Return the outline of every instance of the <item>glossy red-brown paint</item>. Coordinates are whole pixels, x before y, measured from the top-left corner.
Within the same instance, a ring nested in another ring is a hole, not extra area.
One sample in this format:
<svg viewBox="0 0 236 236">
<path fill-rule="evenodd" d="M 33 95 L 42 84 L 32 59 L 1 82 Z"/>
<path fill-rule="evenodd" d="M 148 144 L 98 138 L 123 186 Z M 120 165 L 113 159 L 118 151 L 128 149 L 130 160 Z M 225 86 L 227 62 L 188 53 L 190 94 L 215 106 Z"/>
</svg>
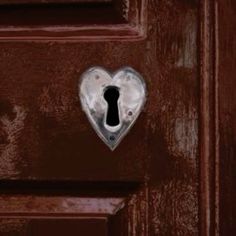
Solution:
<svg viewBox="0 0 236 236">
<path fill-rule="evenodd" d="M 0 3 L 0 39 L 8 42 L 12 40 L 15 42 L 17 40 L 31 41 L 40 40 L 38 41 L 59 40 L 64 41 L 66 40 L 83 41 L 87 42 L 92 40 L 96 41 L 127 40 L 139 40 L 145 37 L 146 31 L 147 0 L 134 0 L 126 2 L 122 0 L 104 1 L 76 0 L 73 2 L 51 0 L 48 2 L 43 2 L 39 1 L 36 5 L 34 0 L 26 0 L 20 4 Z"/>
<path fill-rule="evenodd" d="M 15 20 L 5 17 L 4 24 L 0 25 L 0 182 L 0 234 L 6 236 L 77 235 L 78 231 L 82 235 L 142 236 L 201 235 L 235 235 L 235 174 L 234 170 L 235 124 L 234 73 L 235 56 L 234 39 L 235 5 L 234 1 L 188 0 L 164 0 L 96 1 L 90 1 L 96 12 L 96 4 L 102 9 L 112 3 L 114 7 L 98 25 L 90 24 L 97 21 L 96 15 L 85 14 L 68 22 L 62 18 L 56 21 L 57 31 L 52 20 L 42 19 L 45 26 L 34 24 L 41 21 L 39 15 L 32 15 L 27 30 L 23 27 L 24 23 Z M 130 66 L 139 71 L 147 83 L 148 95 L 147 104 L 133 128 L 115 151 L 111 152 L 96 135 L 81 108 L 78 96 L 78 84 L 80 75 L 88 68 L 96 65 L 101 66 L 113 71 L 123 66 Z M 36 0 L 23 0 L 21 8 L 26 4 L 37 2 Z M 63 1 L 50 0 L 50 4 Z M 51 9 L 58 15 L 58 8 Z M 8 1 L 0 0 L 4 6 Z M 89 1 L 75 1 L 81 4 Z M 114 8 L 118 15 L 113 14 Z"/>
<path fill-rule="evenodd" d="M 236 235 L 236 174 L 235 170 L 236 162 L 236 99 L 235 93 L 236 85 L 235 75 L 236 73 L 236 33 L 235 35 L 236 27 L 236 2 L 230 0 L 224 1 L 220 0 L 217 5 L 218 15 L 217 20 L 218 18 L 218 69 L 217 73 L 218 77 L 218 116 L 219 128 L 218 130 L 219 136 L 218 144 L 219 158 L 219 217 L 220 235 Z"/>
<path fill-rule="evenodd" d="M 236 3 L 233 1 L 207 1 L 202 1 L 201 39 L 201 107 L 201 163 L 200 167 L 201 175 L 201 190 L 200 194 L 201 204 L 201 231 L 202 235 L 235 235 L 236 231 L 235 225 L 236 219 L 235 196 L 235 186 L 236 180 L 233 168 L 235 165 L 235 136 L 236 132 L 235 127 L 235 96 L 234 92 L 236 83 L 234 78 L 235 70 L 235 31 L 236 13 L 235 15 Z"/>
<path fill-rule="evenodd" d="M 218 191 L 218 171 L 218 156 L 216 151 L 218 138 L 217 129 L 218 124 L 217 117 L 217 108 L 216 104 L 217 100 L 216 65 L 216 8 L 215 1 L 207 1 L 202 1 L 200 15 L 201 19 L 200 30 L 201 34 L 200 39 L 201 46 L 200 55 L 200 77 L 201 85 L 200 89 L 201 93 L 200 105 L 201 109 L 200 130 L 200 191 L 199 195 L 200 199 L 200 229 L 201 235 L 218 235 L 218 197 L 217 199 Z"/>
</svg>

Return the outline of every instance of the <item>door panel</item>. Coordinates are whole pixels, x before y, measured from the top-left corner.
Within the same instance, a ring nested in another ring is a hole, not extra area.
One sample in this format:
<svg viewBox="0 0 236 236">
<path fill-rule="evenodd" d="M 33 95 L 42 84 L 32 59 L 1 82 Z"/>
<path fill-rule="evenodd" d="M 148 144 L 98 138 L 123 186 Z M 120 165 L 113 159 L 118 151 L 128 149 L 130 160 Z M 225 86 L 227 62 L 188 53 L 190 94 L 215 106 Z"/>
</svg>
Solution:
<svg viewBox="0 0 236 236">
<path fill-rule="evenodd" d="M 13 235 L 22 236 L 43 236 L 41 235 L 48 236 L 52 235 L 63 236 L 68 236 L 66 235 L 74 236 L 81 235 L 92 236 L 96 235 L 101 236 L 107 236 L 106 221 L 107 220 L 101 219 L 46 219 L 4 219 L 0 220 L 1 224 L 5 227 L 0 228 L 0 232 L 2 236 L 15 236 Z"/>
<path fill-rule="evenodd" d="M 148 10 L 149 16 L 148 36 L 145 40 L 107 41 L 63 41 L 33 41 L 29 42 L 21 41 L 2 42 L 0 69 L 2 76 L 0 83 L 1 93 L 1 113 L 2 143 L 1 178 L 7 180 L 61 180 L 87 182 L 95 181 L 99 187 L 104 182 L 129 181 L 139 182 L 148 185 L 145 191 L 138 190 L 130 196 L 133 200 L 132 209 L 125 215 L 131 222 L 125 233 L 129 235 L 159 235 L 176 235 L 176 231 L 181 235 L 197 235 L 198 231 L 197 227 L 198 203 L 197 195 L 198 173 L 197 165 L 198 129 L 198 87 L 196 42 L 197 38 L 197 3 L 181 1 L 160 2 L 150 1 Z M 91 65 L 100 65 L 112 71 L 129 64 L 143 75 L 148 87 L 148 96 L 147 105 L 131 131 L 114 152 L 110 151 L 97 136 L 89 124 L 80 106 L 77 89 L 80 75 Z"/>
<path fill-rule="evenodd" d="M 35 188 L 27 186 L 21 186 L 17 189 L 16 187 L 12 188 L 10 186 L 3 188 L 0 200 L 0 231 L 1 235 L 22 235 L 26 236 L 37 235 L 66 235 L 64 234 L 75 235 L 81 233 L 78 235 L 111 235 L 115 236 L 122 235 L 126 236 L 130 235 L 143 234 L 147 234 L 147 189 L 141 186 L 137 189 L 130 186 L 129 188 L 116 188 L 112 190 L 111 186 L 107 186 L 103 189 L 97 189 L 102 183 L 93 185 L 96 186 L 89 189 L 82 185 L 74 184 L 74 186 L 68 185 L 68 181 L 59 188 L 52 185 L 50 189 L 48 183 L 36 186 Z"/>
<path fill-rule="evenodd" d="M 96 41 L 100 40 L 124 39 L 137 40 L 143 38 L 146 33 L 146 19 L 147 13 L 146 8 L 147 4 L 147 0 L 134 0 L 126 2 L 122 0 L 105 1 L 95 0 L 74 0 L 70 1 L 58 0 L 41 1 L 35 0 L 26 0 L 28 1 L 15 0 L 11 2 L 0 0 L 0 38 L 4 40 L 24 40 L 26 41 L 34 39 L 47 40 L 86 40 L 91 39 Z"/>
<path fill-rule="evenodd" d="M 216 101 L 217 87 L 215 83 L 216 44 L 215 23 L 217 11 L 215 3 L 205 0 L 159 0 L 99 1 L 75 0 L 71 1 L 51 0 L 47 3 L 35 0 L 21 0 L 8 1 L 0 0 L 0 171 L 0 232 L 4 235 L 31 235 L 74 234 L 85 231 L 82 235 L 93 235 L 96 227 L 96 235 L 145 235 L 214 235 L 217 216 L 217 173 L 217 108 Z M 89 123 L 81 107 L 78 94 L 78 85 L 82 72 L 93 66 L 101 66 L 112 72 L 124 66 L 131 66 L 142 75 L 147 85 L 148 96 L 145 108 L 127 136 L 113 152 L 99 139 Z M 220 118 L 221 125 L 225 130 L 232 121 L 225 118 L 224 95 L 228 85 L 222 88 Z M 228 167 L 222 163 L 223 169 L 221 183 L 228 194 L 233 184 L 223 177 Z M 227 194 L 225 213 L 232 216 L 231 197 Z M 227 135 L 234 136 L 226 132 L 224 142 L 227 146 Z M 226 153 L 230 164 L 230 154 Z M 230 168 L 230 177 L 234 176 Z M 221 28 L 224 35 L 223 22 Z M 220 198 L 224 198 L 222 191 Z M 224 226 L 225 233 L 228 227 Z"/>
</svg>

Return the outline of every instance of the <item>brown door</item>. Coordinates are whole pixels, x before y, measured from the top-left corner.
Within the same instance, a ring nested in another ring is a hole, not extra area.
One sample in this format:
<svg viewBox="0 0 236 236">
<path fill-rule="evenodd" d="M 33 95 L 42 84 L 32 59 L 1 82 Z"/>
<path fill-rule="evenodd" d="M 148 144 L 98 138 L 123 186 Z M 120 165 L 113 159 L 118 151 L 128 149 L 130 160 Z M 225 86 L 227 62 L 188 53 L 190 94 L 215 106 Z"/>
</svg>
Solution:
<svg viewBox="0 0 236 236">
<path fill-rule="evenodd" d="M 236 49 L 235 45 L 236 5 L 235 0 L 47 0 L 0 0 L 0 236 L 135 236 L 236 235 L 236 200 L 235 139 L 236 135 L 235 98 Z M 137 121 L 128 134 L 115 150 L 111 151 L 95 133 L 80 105 L 78 89 L 81 73 L 93 66 L 101 66 L 112 72 L 124 66 L 130 66 L 142 75 L 147 85 L 147 102 Z"/>
</svg>

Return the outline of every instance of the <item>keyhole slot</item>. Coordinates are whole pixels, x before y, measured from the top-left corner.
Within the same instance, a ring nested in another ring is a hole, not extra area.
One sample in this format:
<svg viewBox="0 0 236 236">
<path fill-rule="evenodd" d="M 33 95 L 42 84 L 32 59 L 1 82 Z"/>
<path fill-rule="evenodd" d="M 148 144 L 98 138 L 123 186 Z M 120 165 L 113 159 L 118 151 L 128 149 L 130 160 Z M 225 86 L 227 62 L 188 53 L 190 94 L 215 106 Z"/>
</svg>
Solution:
<svg viewBox="0 0 236 236">
<path fill-rule="evenodd" d="M 118 104 L 118 100 L 120 95 L 119 90 L 117 87 L 113 86 L 108 86 L 110 87 L 107 87 L 104 93 L 104 98 L 106 101 L 108 105 L 108 108 L 106 118 L 106 123 L 108 126 L 112 126 L 112 127 L 116 126 L 120 124 L 119 115 Z"/>
</svg>

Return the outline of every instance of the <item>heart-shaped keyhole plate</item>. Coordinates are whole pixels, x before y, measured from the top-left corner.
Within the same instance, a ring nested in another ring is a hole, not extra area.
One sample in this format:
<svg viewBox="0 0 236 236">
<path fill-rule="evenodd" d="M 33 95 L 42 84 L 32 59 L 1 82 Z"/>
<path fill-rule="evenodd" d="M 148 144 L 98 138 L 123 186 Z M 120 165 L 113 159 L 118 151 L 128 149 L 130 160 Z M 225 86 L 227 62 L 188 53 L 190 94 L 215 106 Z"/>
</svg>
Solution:
<svg viewBox="0 0 236 236">
<path fill-rule="evenodd" d="M 79 85 L 79 94 L 82 107 L 86 114 L 91 124 L 100 138 L 113 150 L 117 147 L 120 142 L 128 132 L 138 117 L 146 101 L 146 85 L 141 75 L 133 69 L 129 67 L 122 68 L 114 73 L 110 73 L 101 67 L 92 67 L 82 74 Z"/>
</svg>

